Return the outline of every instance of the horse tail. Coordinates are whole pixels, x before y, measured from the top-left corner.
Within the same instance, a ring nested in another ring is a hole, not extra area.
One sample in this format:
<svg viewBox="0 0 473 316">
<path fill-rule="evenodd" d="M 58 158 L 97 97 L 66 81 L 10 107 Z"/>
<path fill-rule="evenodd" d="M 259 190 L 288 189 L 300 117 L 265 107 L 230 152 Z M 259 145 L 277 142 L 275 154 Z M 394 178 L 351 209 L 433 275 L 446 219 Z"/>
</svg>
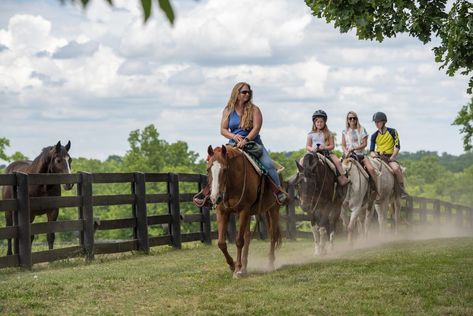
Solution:
<svg viewBox="0 0 473 316">
<path fill-rule="evenodd" d="M 266 212 L 266 216 L 268 225 L 268 230 L 270 235 L 271 241 L 275 243 L 275 247 L 278 248 L 282 245 L 282 236 L 279 224 L 279 205 L 276 204 L 270 208 L 268 212 Z"/>
</svg>

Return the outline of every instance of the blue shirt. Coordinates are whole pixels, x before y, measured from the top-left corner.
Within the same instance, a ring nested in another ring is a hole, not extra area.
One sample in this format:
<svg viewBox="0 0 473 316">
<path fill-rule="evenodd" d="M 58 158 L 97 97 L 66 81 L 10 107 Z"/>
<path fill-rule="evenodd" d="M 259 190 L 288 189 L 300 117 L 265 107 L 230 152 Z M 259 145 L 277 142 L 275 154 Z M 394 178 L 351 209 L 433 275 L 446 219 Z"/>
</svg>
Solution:
<svg viewBox="0 0 473 316">
<path fill-rule="evenodd" d="M 247 137 L 251 129 L 244 129 L 240 127 L 239 128 L 240 122 L 240 117 L 237 113 L 236 111 L 232 111 L 229 116 L 229 128 L 231 133 L 243 136 L 243 137 Z M 260 135 L 259 134 L 252 140 L 258 143 L 261 143 Z"/>
</svg>

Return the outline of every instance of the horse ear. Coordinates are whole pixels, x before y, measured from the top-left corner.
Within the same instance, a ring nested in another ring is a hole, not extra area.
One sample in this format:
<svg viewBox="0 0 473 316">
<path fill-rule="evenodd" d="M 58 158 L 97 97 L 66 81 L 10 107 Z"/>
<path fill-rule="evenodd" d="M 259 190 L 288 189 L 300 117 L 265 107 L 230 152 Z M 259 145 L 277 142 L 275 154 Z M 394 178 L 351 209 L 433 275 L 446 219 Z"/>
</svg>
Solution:
<svg viewBox="0 0 473 316">
<path fill-rule="evenodd" d="M 209 156 L 211 157 L 215 154 L 214 153 L 213 149 L 211 145 L 210 146 L 209 144 L 208 149 L 207 151 Z"/>
<path fill-rule="evenodd" d="M 226 146 L 224 145 L 222 145 L 221 149 L 222 147 L 221 153 L 222 151 L 222 155 L 225 159 L 226 158 L 227 152 Z"/>
<path fill-rule="evenodd" d="M 304 169 L 302 165 L 300 165 L 300 164 L 296 159 L 295 162 L 299 172 L 303 172 Z"/>
<path fill-rule="evenodd" d="M 70 140 L 69 140 L 65 147 L 66 151 L 69 152 L 71 145 L 71 144 Z"/>
<path fill-rule="evenodd" d="M 59 140 L 55 147 L 55 151 L 59 153 L 61 149 L 61 143 Z"/>
</svg>

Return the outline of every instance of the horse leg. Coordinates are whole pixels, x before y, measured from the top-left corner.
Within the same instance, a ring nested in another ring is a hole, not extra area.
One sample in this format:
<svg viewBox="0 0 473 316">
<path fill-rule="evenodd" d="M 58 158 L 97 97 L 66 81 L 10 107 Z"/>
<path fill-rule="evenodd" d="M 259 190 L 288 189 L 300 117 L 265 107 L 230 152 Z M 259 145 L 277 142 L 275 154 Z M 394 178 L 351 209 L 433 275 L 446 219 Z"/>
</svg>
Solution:
<svg viewBox="0 0 473 316">
<path fill-rule="evenodd" d="M 235 243 L 237 248 L 236 268 L 234 272 L 234 277 L 238 278 L 238 277 L 242 276 L 243 272 L 241 271 L 242 267 L 242 253 L 243 247 L 245 243 L 245 235 L 247 228 L 246 228 L 249 224 L 250 217 L 249 212 L 245 211 L 240 211 L 239 216 L 239 221 L 240 225 Z"/>
<path fill-rule="evenodd" d="M 312 222 L 312 231 L 314 239 L 314 256 L 316 256 L 320 255 L 320 246 L 319 248 L 320 241 L 319 226 L 314 222 Z"/>
<path fill-rule="evenodd" d="M 385 211 L 388 205 L 387 206 L 386 200 L 385 200 L 378 204 L 375 204 L 375 207 L 378 218 L 379 230 L 379 235 L 382 237 L 384 237 L 385 231 Z"/>
<path fill-rule="evenodd" d="M 275 205 L 274 207 L 270 208 L 270 210 L 266 213 L 270 236 L 270 247 L 269 258 L 268 269 L 272 272 L 275 268 L 274 264 L 275 260 L 275 249 L 281 242 L 281 233 L 279 225 L 279 206 Z"/>
<path fill-rule="evenodd" d="M 248 255 L 249 251 L 249 246 L 251 238 L 250 225 L 250 221 L 248 221 L 248 224 L 245 229 L 244 239 L 244 243 L 242 257 L 242 266 L 241 270 L 240 270 L 242 274 L 246 274 L 247 272 Z"/>
<path fill-rule="evenodd" d="M 56 208 L 57 209 L 53 209 L 47 213 L 48 222 L 55 221 L 57 220 L 58 216 L 58 209 Z M 53 248 L 54 243 L 55 239 L 55 233 L 53 232 L 47 234 L 47 238 L 48 242 L 49 250 L 52 250 Z"/>
<path fill-rule="evenodd" d="M 348 240 L 350 247 L 353 247 L 354 244 L 353 239 L 354 238 L 353 236 L 355 228 L 361 209 L 361 207 L 357 206 L 355 207 L 354 207 L 352 212 L 351 214 L 350 221 L 347 228 L 348 234 Z"/>
<path fill-rule="evenodd" d="M 394 224 L 395 234 L 397 237 L 398 233 L 398 229 L 400 221 L 400 202 L 399 198 L 395 198 L 393 202 L 394 210 L 394 215 L 393 213 L 394 219 Z"/>
<path fill-rule="evenodd" d="M 13 213 L 10 211 L 6 211 L 5 213 L 6 227 L 11 226 L 13 226 Z M 8 244 L 7 255 L 11 255 L 13 254 L 12 249 L 12 239 L 8 237 L 7 242 Z"/>
<path fill-rule="evenodd" d="M 231 271 L 233 272 L 235 269 L 235 264 L 233 260 L 233 259 L 228 252 L 226 240 L 226 235 L 227 227 L 229 219 L 229 213 L 222 212 L 220 208 L 221 207 L 217 207 L 216 212 L 217 223 L 218 229 L 218 246 L 219 248 L 222 252 Z"/>
</svg>

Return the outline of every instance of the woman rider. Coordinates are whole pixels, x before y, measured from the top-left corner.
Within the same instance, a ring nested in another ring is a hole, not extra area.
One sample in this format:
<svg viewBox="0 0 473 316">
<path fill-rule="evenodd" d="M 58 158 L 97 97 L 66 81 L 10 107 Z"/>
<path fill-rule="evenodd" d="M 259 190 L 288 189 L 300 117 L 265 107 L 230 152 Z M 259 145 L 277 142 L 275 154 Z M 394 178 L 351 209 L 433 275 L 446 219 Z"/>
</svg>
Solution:
<svg viewBox="0 0 473 316">
<path fill-rule="evenodd" d="M 253 93 L 249 84 L 245 82 L 239 82 L 233 88 L 229 99 L 223 111 L 220 130 L 221 135 L 229 139 L 229 144 L 234 145 L 242 149 L 249 141 L 253 141 L 263 146 L 263 152 L 260 161 L 266 169 L 274 185 L 274 193 L 277 201 L 280 205 L 286 200 L 287 194 L 282 189 L 279 177 L 267 150 L 264 146 L 259 134 L 263 120 L 262 114 L 258 106 L 252 103 L 252 97 Z M 205 197 L 202 199 L 202 194 L 198 193 L 194 199 L 194 203 L 198 205 L 201 203 L 205 203 L 206 197 L 209 194 L 205 188 L 202 193 Z"/>
</svg>

